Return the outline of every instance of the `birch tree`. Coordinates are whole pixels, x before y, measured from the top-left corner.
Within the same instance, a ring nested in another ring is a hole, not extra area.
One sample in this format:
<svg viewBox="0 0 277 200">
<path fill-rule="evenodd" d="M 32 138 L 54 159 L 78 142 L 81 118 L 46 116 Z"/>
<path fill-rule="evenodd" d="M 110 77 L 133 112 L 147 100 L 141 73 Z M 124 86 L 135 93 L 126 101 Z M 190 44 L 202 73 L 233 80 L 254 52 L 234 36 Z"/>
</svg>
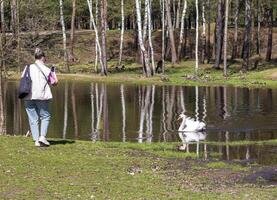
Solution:
<svg viewBox="0 0 277 200">
<path fill-rule="evenodd" d="M 207 51 L 206 49 L 207 57 L 207 63 L 210 63 L 211 55 L 211 39 L 210 41 L 211 35 L 211 5 L 210 0 L 207 1 L 208 3 L 207 2 L 208 6 L 208 28 L 207 41 L 207 46 L 206 44 Z"/>
<path fill-rule="evenodd" d="M 198 54 L 198 50 L 199 34 L 199 27 L 198 23 L 199 17 L 198 0 L 195 1 L 196 7 L 196 38 L 195 53 L 195 62 L 196 62 L 195 67 L 195 71 L 196 75 L 198 72 L 198 68 L 199 68 L 198 64 L 199 64 Z"/>
<path fill-rule="evenodd" d="M 149 64 L 149 58 L 143 42 L 142 28 L 141 17 L 141 9 L 140 5 L 139 0 L 136 0 L 136 9 L 137 21 L 138 33 L 138 37 L 140 48 L 141 53 L 142 57 L 143 65 L 143 71 L 145 76 L 148 77 L 151 75 L 151 72 Z"/>
<path fill-rule="evenodd" d="M 152 27 L 151 12 L 152 12 L 151 9 L 151 0 L 147 0 L 147 7 L 148 23 L 148 39 L 150 51 L 151 58 L 152 72 L 152 76 L 155 72 L 155 67 L 154 52 L 152 42 Z"/>
<path fill-rule="evenodd" d="M 124 13 L 124 0 L 121 0 L 121 29 L 120 44 L 119 59 L 118 66 L 121 66 L 122 58 L 123 45 L 124 39 L 124 25 L 125 27 L 124 18 L 125 18 Z"/>
<path fill-rule="evenodd" d="M 185 23 L 185 19 L 187 7 L 187 0 L 184 0 L 184 6 L 182 11 L 181 22 L 179 41 L 178 49 L 177 53 L 178 51 L 177 56 L 178 54 L 178 60 L 180 60 L 181 56 L 181 52 L 183 43 L 184 27 Z"/>
<path fill-rule="evenodd" d="M 229 0 L 226 0 L 225 3 L 225 19 L 224 34 L 224 76 L 227 76 L 227 50 L 228 34 L 228 22 L 229 6 Z"/>
<path fill-rule="evenodd" d="M 76 8 L 76 0 L 72 0 L 72 10 L 71 25 L 70 43 L 70 55 L 74 61 L 74 52 L 73 54 L 74 48 L 74 40 L 75 28 L 75 24 Z"/>
<path fill-rule="evenodd" d="M 206 25 L 205 10 L 205 3 L 203 0 L 202 5 L 202 33 L 201 37 L 202 45 L 201 60 L 201 63 L 204 64 L 205 57 L 206 53 L 205 54 L 206 48 Z"/>
<path fill-rule="evenodd" d="M 107 19 L 107 0 L 101 0 L 100 10 L 101 18 L 101 37 L 102 49 L 101 47 L 102 52 L 102 56 L 100 58 L 102 61 L 103 66 L 101 70 L 101 74 L 107 76 L 107 59 L 106 42 L 107 44 L 106 39 Z"/>
<path fill-rule="evenodd" d="M 70 69 L 68 63 L 68 59 L 67 44 L 66 44 L 67 42 L 66 33 L 64 20 L 63 7 L 63 0 L 59 0 L 60 8 L 60 22 L 62 27 L 63 43 L 64 59 L 64 67 L 68 70 L 66 71 L 70 72 Z"/>
<path fill-rule="evenodd" d="M 102 57 L 102 53 L 100 44 L 99 40 L 98 29 L 94 19 L 92 8 L 92 4 L 90 0 L 87 0 L 88 8 L 89 8 L 90 18 L 92 21 L 93 26 L 95 34 L 96 45 L 97 47 L 96 52 L 97 50 L 100 58 Z M 103 70 L 104 66 L 102 60 L 102 59 L 99 60 L 101 68 L 101 72 L 105 71 L 104 70 L 104 68 Z"/>
<path fill-rule="evenodd" d="M 0 64 L 1 66 L 1 70 L 0 75 L 2 76 L 3 74 L 5 78 L 7 72 L 6 71 L 5 54 L 6 37 L 5 25 L 5 21 L 4 6 L 4 0 L 1 0 L 0 3 L 0 11 L 1 25 L 0 29 L 1 28 L 0 45 L 1 60 Z"/>
<path fill-rule="evenodd" d="M 98 55 L 99 57 L 98 53 L 99 55 L 98 51 L 97 40 L 95 36 L 95 65 L 94 69 L 95 67 L 95 72 L 98 73 Z M 96 0 L 95 3 L 95 22 L 97 28 L 98 22 L 98 0 Z M 92 0 L 90 0 L 91 2 L 91 6 L 92 4 Z M 93 27 L 93 23 L 91 21 L 91 23 Z M 92 19 L 91 16 L 90 18 Z M 98 39 L 98 36 L 97 37 Z M 99 44 L 99 41 L 98 42 Z"/>
<path fill-rule="evenodd" d="M 164 70 L 165 64 L 164 60 L 165 54 L 165 9 L 164 0 L 160 0 L 161 15 L 162 25 L 162 59 L 161 57 L 162 65 L 162 72 L 164 75 Z"/>
<path fill-rule="evenodd" d="M 172 22 L 170 9 L 169 5 L 169 1 L 171 0 L 165 0 L 165 4 L 167 19 L 167 25 L 169 34 L 171 50 L 171 60 L 172 64 L 176 64 L 177 60 L 177 57 L 175 43 L 175 39 L 174 35 Z"/>
<path fill-rule="evenodd" d="M 144 7 L 144 14 L 143 29 L 143 41 L 147 40 L 146 39 L 147 34 L 148 20 L 148 0 L 143 1 L 145 2 Z"/>
</svg>

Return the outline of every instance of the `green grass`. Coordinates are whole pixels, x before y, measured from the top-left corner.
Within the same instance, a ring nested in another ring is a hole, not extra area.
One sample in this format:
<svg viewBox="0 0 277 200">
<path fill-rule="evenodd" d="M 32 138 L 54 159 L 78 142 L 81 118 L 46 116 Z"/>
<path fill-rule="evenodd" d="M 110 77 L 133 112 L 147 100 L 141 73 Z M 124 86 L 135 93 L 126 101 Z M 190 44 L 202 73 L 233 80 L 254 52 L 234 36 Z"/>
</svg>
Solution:
<svg viewBox="0 0 277 200">
<path fill-rule="evenodd" d="M 63 73 L 58 75 L 60 80 L 88 81 L 89 82 L 94 81 L 112 83 L 141 84 L 171 85 L 210 86 L 231 86 L 255 88 L 259 88 L 263 87 L 270 88 L 277 88 L 277 71 L 276 64 L 268 63 L 264 63 L 264 67 L 254 71 L 250 71 L 244 74 L 240 72 L 240 62 L 231 65 L 228 71 L 228 76 L 224 77 L 221 70 L 216 70 L 212 69 L 212 65 L 208 64 L 200 65 L 198 76 L 196 79 L 194 70 L 195 62 L 193 61 L 185 61 L 178 64 L 173 67 L 168 62 L 165 73 L 165 76 L 158 74 L 153 77 L 147 78 L 143 76 L 140 65 L 130 61 L 125 61 L 126 70 L 118 72 L 114 68 L 117 62 L 113 60 L 109 62 L 109 64 L 111 73 L 106 77 L 93 73 L 92 64 L 80 64 L 71 66 L 71 73 L 69 74 Z M 9 72 L 9 79 L 18 79 L 19 75 L 13 72 Z M 165 79 L 161 77 L 167 77 Z"/>
<path fill-rule="evenodd" d="M 220 161 L 218 162 L 213 162 L 209 163 L 206 165 L 208 168 L 223 169 L 232 169 L 232 171 L 243 171 L 248 169 L 245 167 L 243 167 L 237 164 L 233 164 L 231 165 L 225 162 Z"/>
<path fill-rule="evenodd" d="M 235 199 L 276 199 L 276 189 L 271 187 L 251 185 L 239 181 L 234 181 L 233 176 L 242 178 L 251 169 L 247 168 L 242 172 L 231 164 L 217 162 L 213 164 L 202 163 L 187 157 L 186 153 L 181 153 L 174 150 L 174 145 L 154 143 L 155 144 L 109 143 L 97 142 L 54 140 L 49 148 L 36 148 L 30 138 L 0 136 L 0 199 Z M 138 168 L 139 172 L 133 170 Z M 134 175 L 129 173 L 134 171 Z"/>
</svg>

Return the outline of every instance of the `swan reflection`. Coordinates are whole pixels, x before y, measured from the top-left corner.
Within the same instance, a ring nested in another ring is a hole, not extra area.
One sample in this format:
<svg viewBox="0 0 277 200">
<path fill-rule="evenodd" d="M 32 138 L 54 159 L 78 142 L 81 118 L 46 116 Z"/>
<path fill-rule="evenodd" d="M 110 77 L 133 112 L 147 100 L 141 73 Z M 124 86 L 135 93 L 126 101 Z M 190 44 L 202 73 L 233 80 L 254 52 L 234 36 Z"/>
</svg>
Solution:
<svg viewBox="0 0 277 200">
<path fill-rule="evenodd" d="M 197 146 L 196 152 L 198 157 L 199 153 L 199 145 L 200 141 L 204 141 L 205 140 L 207 136 L 205 132 L 178 132 L 179 136 L 182 142 L 182 146 L 179 147 L 179 150 L 183 151 L 187 150 L 188 153 L 189 151 L 189 144 L 193 142 L 196 142 Z"/>
</svg>

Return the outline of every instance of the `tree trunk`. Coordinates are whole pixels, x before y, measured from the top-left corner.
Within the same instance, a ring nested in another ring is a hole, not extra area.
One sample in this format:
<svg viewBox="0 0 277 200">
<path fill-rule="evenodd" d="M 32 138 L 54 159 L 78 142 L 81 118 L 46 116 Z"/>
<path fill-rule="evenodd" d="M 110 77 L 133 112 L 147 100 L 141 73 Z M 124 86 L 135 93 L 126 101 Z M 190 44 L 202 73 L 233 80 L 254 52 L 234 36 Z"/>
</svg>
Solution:
<svg viewBox="0 0 277 200">
<path fill-rule="evenodd" d="M 227 50 L 228 34 L 228 16 L 229 12 L 228 14 L 229 10 L 229 0 L 226 0 L 225 3 L 225 19 L 224 34 L 224 76 L 227 76 Z"/>
<path fill-rule="evenodd" d="M 101 37 L 102 47 L 102 57 L 100 57 L 101 61 L 102 59 L 103 67 L 101 71 L 101 74 L 107 76 L 107 59 L 106 42 L 106 38 L 107 20 L 107 0 L 101 0 L 101 33 L 102 39 Z"/>
<path fill-rule="evenodd" d="M 249 49 L 251 25 L 251 0 L 246 0 L 245 3 L 245 30 L 244 35 L 243 52 L 243 65 L 242 67 L 244 72 L 246 72 L 248 70 L 249 60 Z"/>
<path fill-rule="evenodd" d="M 199 66 L 198 67 L 199 62 L 198 55 L 198 50 L 199 34 L 199 26 L 198 24 L 199 20 L 198 22 L 199 18 L 199 13 L 198 4 L 198 0 L 195 1 L 196 7 L 196 38 L 195 53 L 195 74 L 198 74 L 198 70 Z"/>
<path fill-rule="evenodd" d="M 4 95 L 2 84 L 2 75 L 0 75 L 0 135 L 4 135 L 5 133 L 5 124 L 4 126 L 5 122 L 4 124 L 5 121 L 4 116 L 5 118 L 4 109 L 4 97 L 3 93 Z"/>
<path fill-rule="evenodd" d="M 272 38 L 273 32 L 273 8 L 270 8 L 268 11 L 268 38 L 267 46 L 266 61 L 270 61 L 271 60 L 272 52 L 272 40 L 273 36 Z"/>
<path fill-rule="evenodd" d="M 143 41 L 147 40 L 146 39 L 147 34 L 148 20 L 148 2 L 149 4 L 148 0 L 143 1 L 145 2 L 144 9 L 144 14 L 143 29 Z"/>
<path fill-rule="evenodd" d="M 75 24 L 76 8 L 76 0 L 72 0 L 72 11 L 71 26 L 70 42 L 70 47 L 71 47 L 70 51 L 70 55 L 71 55 L 73 59 L 74 56 L 74 52 L 73 54 L 74 48 L 74 40 L 75 28 Z"/>
<path fill-rule="evenodd" d="M 251 0 L 250 6 L 251 8 L 251 26 L 250 30 L 251 28 L 250 35 L 250 41 L 249 54 L 250 58 L 253 54 L 254 48 L 254 38 L 255 34 L 254 36 L 255 18 L 254 2 L 254 0 Z"/>
<path fill-rule="evenodd" d="M 94 18 L 92 10 L 92 5 L 90 1 L 91 0 L 87 0 L 88 5 L 90 14 L 90 18 L 91 18 L 95 33 L 95 36 L 96 44 L 97 47 L 96 52 L 98 49 L 98 53 L 100 58 L 99 62 L 100 61 L 101 70 L 102 72 L 104 67 L 103 65 L 102 58 L 101 60 L 102 54 L 101 47 L 100 45 L 98 33 L 98 29 L 96 24 Z"/>
<path fill-rule="evenodd" d="M 15 39 L 16 30 L 17 12 L 16 6 L 17 8 L 16 4 L 17 6 L 17 0 L 11 0 L 10 4 L 11 8 L 11 20 L 10 29 L 12 32 Z"/>
<path fill-rule="evenodd" d="M 256 5 L 257 3 L 257 29 L 256 44 L 256 54 L 260 55 L 260 35 L 261 19 L 261 5 L 260 0 L 257 0 Z"/>
<path fill-rule="evenodd" d="M 125 27 L 124 20 L 124 0 L 121 0 L 121 31 L 120 42 L 120 46 L 119 59 L 118 66 L 121 66 L 122 58 L 123 45 L 124 39 L 124 25 Z"/>
<path fill-rule="evenodd" d="M 140 0 L 136 0 L 136 8 L 137 20 L 138 34 L 138 38 L 140 47 L 141 55 L 142 53 L 143 63 L 143 71 L 146 77 L 149 77 L 151 74 L 151 72 L 149 64 L 149 58 L 146 50 L 144 46 L 143 39 L 142 31 L 141 14 L 141 9 L 139 1 Z"/>
<path fill-rule="evenodd" d="M 161 58 L 162 62 L 162 72 L 164 75 L 164 70 L 165 64 L 164 60 L 165 56 L 165 9 L 164 0 L 160 0 L 161 15 L 162 25 L 162 54 Z"/>
<path fill-rule="evenodd" d="M 98 51 L 99 52 L 96 38 L 97 38 L 98 38 L 98 34 L 97 37 L 96 36 L 95 39 L 95 65 L 94 69 L 95 67 L 95 72 L 98 73 L 98 58 L 99 56 L 98 53 L 99 55 Z M 98 22 L 98 0 L 96 0 L 95 3 L 95 22 L 97 28 Z M 101 63 L 103 62 L 100 62 L 101 67 L 102 69 L 102 67 Z M 90 0 L 91 2 L 91 6 L 92 4 L 92 0 Z M 92 25 L 93 27 L 93 22 Z M 99 44 L 99 39 L 98 42 Z"/>
<path fill-rule="evenodd" d="M 181 4 L 181 0 L 178 0 L 177 12 L 176 17 L 176 26 L 175 24 L 176 29 L 179 29 L 180 23 L 180 14 Z"/>
<path fill-rule="evenodd" d="M 1 66 L 1 74 L 0 74 L 1 76 L 4 75 L 3 77 L 6 77 L 7 71 L 6 71 L 5 54 L 6 37 L 6 30 L 5 23 L 4 6 L 4 1 L 2 0 L 0 3 L 0 10 L 1 16 L 0 14 L 1 22 L 1 37 L 0 46 L 1 56 L 0 54 L 1 60 L 0 64 Z"/>
<path fill-rule="evenodd" d="M 184 29 L 185 19 L 187 7 L 187 0 L 184 0 L 184 5 L 181 18 L 181 26 L 179 39 L 178 52 L 178 60 L 182 59 L 181 58 L 181 53 L 183 41 Z"/>
<path fill-rule="evenodd" d="M 60 6 L 60 22 L 62 27 L 63 43 L 64 59 L 64 67 L 68 70 L 66 71 L 70 72 L 70 69 L 68 63 L 68 59 L 67 46 L 66 41 L 67 43 L 66 34 L 65 25 L 64 21 L 63 8 L 63 0 L 59 0 Z"/>
<path fill-rule="evenodd" d="M 176 52 L 175 41 L 174 32 L 172 23 L 171 14 L 169 6 L 169 1 L 171 0 L 165 0 L 165 5 L 167 17 L 167 25 L 169 34 L 171 49 L 171 61 L 173 65 L 176 64 L 177 60 L 177 56 Z"/>
<path fill-rule="evenodd" d="M 201 42 L 202 40 L 201 59 L 201 63 L 204 64 L 206 53 L 206 25 L 205 10 L 205 3 L 203 0 L 202 5 L 202 23 L 203 21 L 202 26 L 203 27 L 202 29 Z"/>
<path fill-rule="evenodd" d="M 216 29 L 216 44 L 215 51 L 216 49 L 215 59 L 215 63 L 214 67 L 215 69 L 219 69 L 220 67 L 222 51 L 222 46 L 223 24 L 223 0 L 218 0 L 217 9 Z"/>
<path fill-rule="evenodd" d="M 16 9 L 15 13 L 17 14 L 15 14 L 16 18 L 15 17 L 16 23 L 15 21 L 16 25 L 16 32 L 17 48 L 16 47 L 17 54 L 17 58 L 18 72 L 21 72 L 20 57 L 20 29 L 19 14 L 19 1 L 16 1 Z"/>
<path fill-rule="evenodd" d="M 211 35 L 211 5 L 210 0 L 208 0 L 208 28 L 207 43 L 207 47 L 206 45 L 207 51 L 206 49 L 207 55 L 207 63 L 210 63 L 211 57 L 211 43 L 210 39 Z"/>
<path fill-rule="evenodd" d="M 147 11 L 148 18 L 147 16 L 148 20 L 148 39 L 150 51 L 151 58 L 152 72 L 151 74 L 154 75 L 155 71 L 155 65 L 154 52 L 152 42 L 152 27 L 151 12 L 152 12 L 151 8 L 151 4 L 150 0 L 147 0 L 148 4 L 147 2 L 147 9 L 148 13 Z"/>
<path fill-rule="evenodd" d="M 239 6 L 239 0 L 236 0 L 235 3 L 235 8 L 234 23 L 235 28 L 234 29 L 235 33 L 234 31 L 233 51 L 232 49 L 232 59 L 238 58 L 237 57 L 237 50 L 238 34 L 238 22 Z"/>
</svg>

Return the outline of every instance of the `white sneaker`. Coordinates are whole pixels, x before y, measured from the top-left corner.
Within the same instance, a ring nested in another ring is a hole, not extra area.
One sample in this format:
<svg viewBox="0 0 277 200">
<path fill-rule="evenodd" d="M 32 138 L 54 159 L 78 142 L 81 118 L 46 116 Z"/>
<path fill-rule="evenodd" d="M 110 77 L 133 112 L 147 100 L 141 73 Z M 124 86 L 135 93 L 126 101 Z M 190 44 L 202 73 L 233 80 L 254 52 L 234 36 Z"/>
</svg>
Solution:
<svg viewBox="0 0 277 200">
<path fill-rule="evenodd" d="M 39 141 L 35 141 L 35 145 L 36 147 L 40 147 L 41 145 Z"/>
<path fill-rule="evenodd" d="M 44 145 L 49 146 L 50 144 L 46 139 L 44 136 L 40 136 L 39 138 L 39 142 L 43 144 Z"/>
</svg>

